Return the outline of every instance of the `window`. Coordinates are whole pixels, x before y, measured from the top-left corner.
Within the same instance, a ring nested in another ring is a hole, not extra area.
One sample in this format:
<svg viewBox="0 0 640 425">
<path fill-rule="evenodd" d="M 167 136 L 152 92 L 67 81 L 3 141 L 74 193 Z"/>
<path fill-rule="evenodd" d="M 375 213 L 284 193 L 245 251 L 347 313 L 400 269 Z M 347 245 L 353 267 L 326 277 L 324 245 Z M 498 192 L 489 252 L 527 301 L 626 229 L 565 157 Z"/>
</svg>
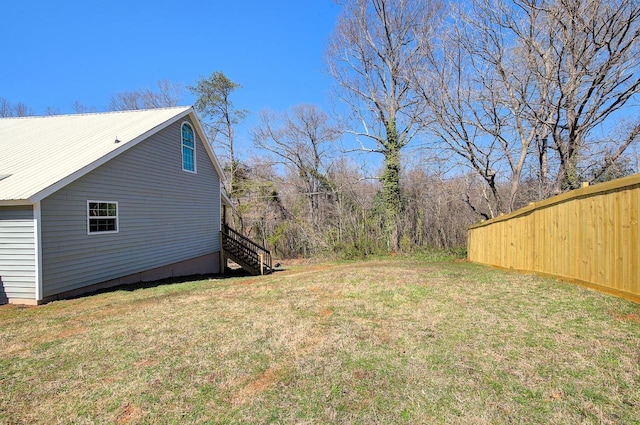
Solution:
<svg viewBox="0 0 640 425">
<path fill-rule="evenodd" d="M 191 126 L 187 123 L 183 123 L 181 128 L 182 140 L 182 166 L 183 170 L 195 173 L 196 172 L 195 143 L 194 132 Z"/>
<path fill-rule="evenodd" d="M 105 233 L 118 233 L 118 203 L 109 201 L 87 201 L 87 222 L 88 234 Z"/>
</svg>

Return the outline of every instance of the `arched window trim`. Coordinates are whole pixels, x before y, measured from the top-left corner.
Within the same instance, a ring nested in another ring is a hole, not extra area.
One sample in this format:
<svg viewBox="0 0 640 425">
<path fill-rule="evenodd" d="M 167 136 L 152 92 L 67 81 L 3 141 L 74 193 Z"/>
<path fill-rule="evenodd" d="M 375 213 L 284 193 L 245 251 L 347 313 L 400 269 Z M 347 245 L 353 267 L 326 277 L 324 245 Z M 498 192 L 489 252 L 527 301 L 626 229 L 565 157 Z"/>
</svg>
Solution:
<svg viewBox="0 0 640 425">
<path fill-rule="evenodd" d="M 197 173 L 196 146 L 196 135 L 193 126 L 188 122 L 186 121 L 181 124 L 180 131 L 181 144 L 182 162 L 182 167 L 183 171 L 193 173 Z M 183 134 L 183 130 L 185 126 L 189 128 L 193 137 L 193 146 L 189 146 L 189 144 L 185 143 L 185 139 Z M 189 156 L 184 154 L 190 151 L 191 155 L 192 162 L 189 162 Z"/>
</svg>

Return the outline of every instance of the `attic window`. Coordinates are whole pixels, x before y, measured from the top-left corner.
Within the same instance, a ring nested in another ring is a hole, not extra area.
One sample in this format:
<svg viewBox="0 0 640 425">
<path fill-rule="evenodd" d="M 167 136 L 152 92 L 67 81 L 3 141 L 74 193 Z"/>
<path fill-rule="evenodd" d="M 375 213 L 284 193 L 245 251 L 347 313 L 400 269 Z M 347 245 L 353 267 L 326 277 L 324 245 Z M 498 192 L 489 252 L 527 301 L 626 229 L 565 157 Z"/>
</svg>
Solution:
<svg viewBox="0 0 640 425">
<path fill-rule="evenodd" d="M 193 127 L 192 129 L 191 125 L 185 122 L 183 123 L 181 128 L 182 142 L 182 170 L 195 173 L 196 169 L 195 164 L 196 164 L 196 160 L 195 141 Z"/>
<path fill-rule="evenodd" d="M 88 234 L 107 233 L 118 233 L 118 203 L 111 201 L 87 201 L 87 224 Z"/>
</svg>

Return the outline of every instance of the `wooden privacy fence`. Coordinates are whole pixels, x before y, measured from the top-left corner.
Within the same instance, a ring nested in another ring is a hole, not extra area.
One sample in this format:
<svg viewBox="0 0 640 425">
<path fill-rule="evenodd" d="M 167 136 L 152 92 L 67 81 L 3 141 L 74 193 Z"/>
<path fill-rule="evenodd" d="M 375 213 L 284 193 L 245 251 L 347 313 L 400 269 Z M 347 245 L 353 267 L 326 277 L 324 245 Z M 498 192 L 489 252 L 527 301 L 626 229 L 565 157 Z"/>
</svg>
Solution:
<svg viewBox="0 0 640 425">
<path fill-rule="evenodd" d="M 640 252 L 639 247 L 640 173 L 628 177 L 579 189 L 533 204 L 507 215 L 502 216 L 471 226 L 468 231 L 468 261 L 558 278 L 590 287 L 635 301 L 640 303 Z"/>
</svg>

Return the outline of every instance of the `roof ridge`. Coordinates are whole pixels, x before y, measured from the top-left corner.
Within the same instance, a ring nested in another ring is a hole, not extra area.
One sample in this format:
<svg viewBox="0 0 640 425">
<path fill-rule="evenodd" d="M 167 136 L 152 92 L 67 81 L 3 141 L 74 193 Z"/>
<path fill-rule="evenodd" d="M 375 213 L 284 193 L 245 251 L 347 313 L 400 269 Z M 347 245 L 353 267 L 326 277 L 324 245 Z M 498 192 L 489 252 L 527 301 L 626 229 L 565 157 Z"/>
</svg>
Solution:
<svg viewBox="0 0 640 425">
<path fill-rule="evenodd" d="M 154 108 L 108 111 L 94 112 L 61 114 L 47 115 L 34 115 L 15 117 L 0 117 L 0 120 L 20 120 L 39 119 L 43 119 L 65 117 L 94 116 L 99 115 L 119 114 L 130 113 L 137 113 L 155 111 L 163 111 L 175 109 L 176 110 L 185 110 L 193 106 L 174 106 L 172 107 L 164 107 Z"/>
</svg>

